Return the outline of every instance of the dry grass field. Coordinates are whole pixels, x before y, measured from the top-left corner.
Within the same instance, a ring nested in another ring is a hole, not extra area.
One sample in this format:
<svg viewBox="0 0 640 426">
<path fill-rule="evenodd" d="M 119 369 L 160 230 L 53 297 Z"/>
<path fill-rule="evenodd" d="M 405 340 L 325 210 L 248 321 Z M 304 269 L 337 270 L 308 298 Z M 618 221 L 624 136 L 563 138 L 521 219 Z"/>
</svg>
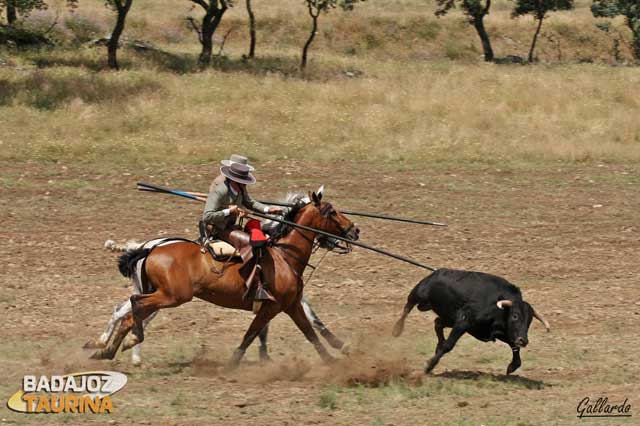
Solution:
<svg viewBox="0 0 640 426">
<path fill-rule="evenodd" d="M 131 424 L 177 425 L 260 424 L 523 426 L 580 425 L 636 425 L 640 410 L 638 253 L 640 249 L 640 74 L 636 66 L 612 66 L 611 39 L 596 27 L 584 0 L 573 13 L 557 13 L 544 23 L 538 63 L 529 66 L 483 64 L 477 36 L 458 13 L 435 19 L 433 2 L 416 0 L 368 1 L 349 14 L 335 11 L 323 18 L 306 76 L 297 73 L 297 63 L 308 26 L 301 1 L 254 2 L 258 21 L 258 58 L 247 62 L 240 57 L 247 49 L 244 3 L 231 8 L 219 34 L 232 30 L 222 55 L 208 71 L 196 71 L 197 41 L 182 22 L 191 12 L 187 2 L 135 0 L 125 38 L 150 42 L 159 49 L 149 52 L 121 49 L 122 72 L 106 72 L 104 49 L 72 46 L 18 52 L 0 47 L 0 290 L 0 421 L 4 424 L 74 425 Z M 136 180 L 205 191 L 218 161 L 233 152 L 247 153 L 256 165 L 259 182 L 251 193 L 273 199 L 292 189 L 310 191 L 325 183 L 328 198 L 336 207 L 445 221 L 448 228 L 426 228 L 359 219 L 363 241 L 434 266 L 476 270 L 502 275 L 522 288 L 525 298 L 551 320 L 551 334 L 534 322 L 522 356 L 523 366 L 512 376 L 504 376 L 511 352 L 505 345 L 463 338 L 428 377 L 421 369 L 435 348 L 434 315 L 413 312 L 401 339 L 389 335 L 410 290 L 426 272 L 358 249 L 347 256 L 329 255 L 304 291 L 319 315 L 337 335 L 351 342 L 352 352 L 326 367 L 286 316 L 276 317 L 270 332 L 272 364 L 261 366 L 254 346 L 238 372 L 226 373 L 224 366 L 252 318 L 249 313 L 226 310 L 198 301 L 160 313 L 147 331 L 142 366 L 133 367 L 126 352 L 109 362 L 91 361 L 81 345 L 101 332 L 112 311 L 131 291 L 116 269 L 116 255 L 102 249 L 105 239 L 147 239 L 164 234 L 194 238 L 201 205 L 162 196 L 135 192 Z M 4 404 L 26 374 L 53 374 L 96 369 L 123 371 L 130 383 L 114 397 L 113 415 L 24 415 L 10 412 Z M 530 19 L 510 19 L 510 2 L 498 1 L 487 21 L 497 55 L 526 54 L 534 24 Z M 80 43 L 107 33 L 113 18 L 100 2 L 85 3 L 71 16 L 61 10 L 56 36 Z M 628 397 L 634 417 L 621 419 L 577 419 L 576 406 L 585 397 L 603 397 L 618 403 Z M 31 20 L 51 20 L 55 11 L 33 13 Z"/>
<path fill-rule="evenodd" d="M 309 72 L 303 80 L 296 71 L 300 47 L 307 31 L 304 10 L 297 1 L 272 5 L 255 3 L 259 26 L 258 58 L 247 63 L 240 58 L 246 49 L 245 13 L 240 4 L 230 10 L 224 25 L 235 28 L 225 50 L 228 55 L 217 59 L 211 71 L 196 72 L 197 41 L 180 20 L 189 8 L 171 8 L 167 1 L 135 3 L 125 37 L 155 42 L 162 50 L 144 53 L 122 48 L 123 73 L 96 72 L 104 67 L 105 53 L 102 48 L 72 48 L 23 52 L 17 55 L 5 52 L 9 66 L 0 67 L 1 159 L 6 161 L 83 162 L 113 165 L 176 164 L 207 163 L 235 151 L 249 151 L 257 161 L 296 157 L 319 161 L 349 159 L 440 165 L 458 161 L 519 166 L 545 161 L 578 162 L 636 162 L 640 157 L 639 99 L 636 92 L 640 78 L 634 67 L 611 67 L 606 63 L 610 41 L 596 28 L 585 3 L 574 13 L 554 14 L 545 25 L 544 30 L 564 32 L 564 63 L 546 52 L 544 37 L 540 44 L 541 64 L 533 66 L 503 66 L 481 63 L 476 35 L 459 14 L 439 19 L 433 17 L 433 4 L 412 1 L 362 4 L 351 14 L 337 11 L 322 17 L 320 37 L 313 49 Z M 508 3 L 496 3 L 494 12 L 487 18 L 498 55 L 525 53 L 529 43 L 531 20 L 509 18 Z M 69 20 L 87 21 L 107 32 L 110 13 L 97 3 L 80 7 Z M 157 33 L 173 29 L 179 34 L 172 43 Z M 463 56 L 446 53 L 452 43 L 458 43 Z M 587 56 L 599 63 L 577 63 Z"/>
</svg>

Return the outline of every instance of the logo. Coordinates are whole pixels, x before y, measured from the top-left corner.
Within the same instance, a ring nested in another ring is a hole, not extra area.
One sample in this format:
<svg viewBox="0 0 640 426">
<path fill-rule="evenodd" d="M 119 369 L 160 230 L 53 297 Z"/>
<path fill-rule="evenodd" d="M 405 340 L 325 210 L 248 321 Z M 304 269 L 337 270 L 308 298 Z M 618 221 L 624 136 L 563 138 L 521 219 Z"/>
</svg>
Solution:
<svg viewBox="0 0 640 426">
<path fill-rule="evenodd" d="M 588 397 L 584 397 L 579 403 L 577 407 L 577 417 L 582 418 L 622 417 L 632 417 L 631 405 L 626 397 L 622 403 L 615 404 L 610 403 L 607 397 L 600 397 L 595 400 L 592 400 Z"/>
<path fill-rule="evenodd" d="M 110 396 L 122 389 L 127 384 L 127 378 L 125 374 L 111 371 L 78 372 L 61 376 L 39 376 L 27 375 L 23 377 L 22 389 L 13 394 L 6 405 L 15 412 L 32 413 L 110 413 L 114 410 Z"/>
</svg>

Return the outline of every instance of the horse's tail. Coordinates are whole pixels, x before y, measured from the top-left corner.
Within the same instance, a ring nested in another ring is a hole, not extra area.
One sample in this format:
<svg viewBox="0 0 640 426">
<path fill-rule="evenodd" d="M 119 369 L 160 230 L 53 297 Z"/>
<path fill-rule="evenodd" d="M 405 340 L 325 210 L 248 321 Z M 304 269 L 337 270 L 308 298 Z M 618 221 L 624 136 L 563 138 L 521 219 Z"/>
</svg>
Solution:
<svg viewBox="0 0 640 426">
<path fill-rule="evenodd" d="M 432 308 L 428 300 L 425 296 L 428 294 L 427 287 L 429 284 L 430 278 L 434 275 L 432 274 L 419 282 L 412 290 L 409 295 L 401 316 L 395 324 L 392 333 L 395 338 L 401 335 L 403 331 L 406 318 L 417 304 L 420 311 L 426 311 Z"/>
<path fill-rule="evenodd" d="M 151 250 L 146 248 L 138 248 L 136 249 L 127 251 L 123 255 L 119 257 L 118 264 L 119 270 L 123 276 L 129 278 L 133 276 L 135 272 L 136 265 L 139 260 L 147 257 Z"/>
</svg>

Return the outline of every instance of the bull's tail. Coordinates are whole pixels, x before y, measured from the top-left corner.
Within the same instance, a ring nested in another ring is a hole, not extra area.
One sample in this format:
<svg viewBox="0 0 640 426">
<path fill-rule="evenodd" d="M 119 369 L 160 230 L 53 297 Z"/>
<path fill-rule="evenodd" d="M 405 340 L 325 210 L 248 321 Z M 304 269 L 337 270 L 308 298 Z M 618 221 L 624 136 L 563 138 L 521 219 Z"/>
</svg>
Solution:
<svg viewBox="0 0 640 426">
<path fill-rule="evenodd" d="M 136 249 L 127 251 L 123 255 L 119 257 L 118 264 L 119 270 L 124 277 L 130 278 L 134 276 L 135 272 L 136 265 L 139 260 L 147 257 L 151 250 L 144 248 L 138 248 Z"/>
<path fill-rule="evenodd" d="M 427 294 L 426 289 L 429 283 L 429 280 L 433 274 L 431 274 L 416 285 L 410 293 L 408 297 L 407 302 L 404 307 L 401 316 L 395 324 L 392 333 L 393 337 L 397 337 L 401 335 L 403 331 L 406 318 L 415 306 L 417 305 L 420 311 L 426 311 L 432 308 L 423 295 Z"/>
</svg>

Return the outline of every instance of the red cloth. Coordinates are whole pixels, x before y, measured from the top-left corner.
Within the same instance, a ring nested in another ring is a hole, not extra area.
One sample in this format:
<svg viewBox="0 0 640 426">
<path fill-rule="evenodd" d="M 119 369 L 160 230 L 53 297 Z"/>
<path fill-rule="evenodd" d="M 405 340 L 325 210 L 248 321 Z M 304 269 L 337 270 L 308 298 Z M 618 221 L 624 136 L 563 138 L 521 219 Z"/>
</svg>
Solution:
<svg viewBox="0 0 640 426">
<path fill-rule="evenodd" d="M 260 221 L 251 218 L 245 226 L 245 232 L 248 232 L 250 235 L 250 242 L 262 242 L 267 241 L 267 238 L 261 229 L 261 225 Z"/>
</svg>

